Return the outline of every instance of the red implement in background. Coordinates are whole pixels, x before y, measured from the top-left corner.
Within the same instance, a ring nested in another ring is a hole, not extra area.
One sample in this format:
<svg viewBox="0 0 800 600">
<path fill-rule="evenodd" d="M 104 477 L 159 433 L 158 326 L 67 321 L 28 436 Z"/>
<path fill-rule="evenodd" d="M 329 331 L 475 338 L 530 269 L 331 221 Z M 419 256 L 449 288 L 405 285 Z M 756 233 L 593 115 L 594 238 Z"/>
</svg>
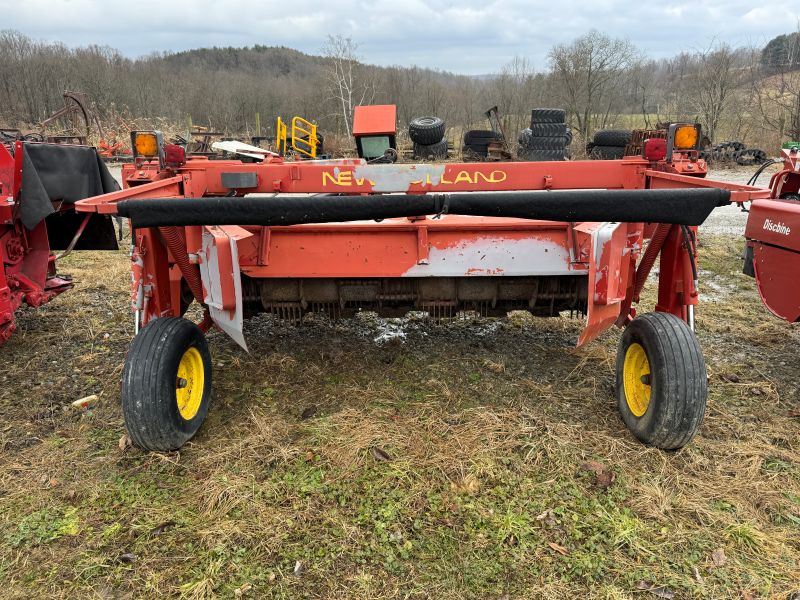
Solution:
<svg viewBox="0 0 800 600">
<path fill-rule="evenodd" d="M 397 110 L 395 105 L 366 105 L 355 107 L 353 117 L 353 126 L 352 131 L 356 144 L 357 152 L 359 157 L 368 159 L 374 162 L 380 158 L 385 162 L 395 162 L 397 155 L 396 135 L 397 123 Z"/>
<path fill-rule="evenodd" d="M 354 136 L 374 135 L 396 135 L 397 110 L 395 105 L 367 105 L 354 107 L 353 130 L 352 132 Z"/>
<path fill-rule="evenodd" d="M 98 215 L 77 215 L 74 210 L 74 201 L 89 195 L 118 188 L 92 147 L 44 144 L 16 141 L 13 156 L 4 145 L 0 145 L 0 272 L 0 346 L 8 340 L 16 328 L 15 313 L 23 303 L 36 308 L 73 286 L 70 278 L 57 274 L 56 260 L 75 249 L 117 249 L 111 218 Z M 53 250 L 63 250 L 58 256 Z"/>
<path fill-rule="evenodd" d="M 745 273 L 755 276 L 759 293 L 766 307 L 775 315 L 790 322 L 800 321 L 800 144 L 782 150 L 783 168 L 772 176 L 770 183 L 771 199 L 755 200 L 751 206 L 745 233 L 747 240 L 745 255 Z"/>
</svg>

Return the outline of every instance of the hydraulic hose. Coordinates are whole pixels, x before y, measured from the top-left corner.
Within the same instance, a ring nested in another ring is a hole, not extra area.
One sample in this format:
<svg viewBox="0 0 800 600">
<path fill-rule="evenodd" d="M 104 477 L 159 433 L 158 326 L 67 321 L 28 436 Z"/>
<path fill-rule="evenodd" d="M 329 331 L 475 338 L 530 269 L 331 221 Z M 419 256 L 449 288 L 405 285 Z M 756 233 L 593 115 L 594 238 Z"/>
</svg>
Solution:
<svg viewBox="0 0 800 600">
<path fill-rule="evenodd" d="M 767 161 L 760 166 L 751 177 L 748 181 L 746 185 L 754 186 L 758 179 L 765 169 L 774 164 L 782 162 L 780 159 L 774 159 L 774 158 Z"/>
<path fill-rule="evenodd" d="M 193 264 L 189 260 L 184 233 L 179 227 L 160 227 L 159 230 L 167 246 L 196 300 L 201 304 L 204 302 L 201 279 L 198 266 Z"/>
<path fill-rule="evenodd" d="M 636 272 L 633 296 L 633 301 L 638 303 L 640 298 L 640 294 L 658 255 L 671 229 L 672 225 L 662 223 L 657 226 L 644 253 Z"/>
</svg>

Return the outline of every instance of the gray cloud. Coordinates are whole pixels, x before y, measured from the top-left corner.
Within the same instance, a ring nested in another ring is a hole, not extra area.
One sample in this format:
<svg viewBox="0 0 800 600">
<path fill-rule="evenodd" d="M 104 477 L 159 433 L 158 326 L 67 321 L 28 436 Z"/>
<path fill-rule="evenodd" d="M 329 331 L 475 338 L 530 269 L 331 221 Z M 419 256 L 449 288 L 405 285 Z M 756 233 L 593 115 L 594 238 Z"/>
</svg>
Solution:
<svg viewBox="0 0 800 600">
<path fill-rule="evenodd" d="M 0 0 L 1 28 L 15 29 L 36 39 L 63 42 L 70 46 L 94 44 L 111 46 L 132 57 L 156 51 L 188 49 L 205 46 L 284 45 L 317 54 L 327 34 L 343 34 L 359 42 L 363 61 L 382 65 L 409 64 L 473 74 L 493 72 L 516 55 L 527 56 L 538 70 L 546 67 L 547 50 L 556 43 L 567 42 L 593 28 L 617 37 L 626 37 L 652 57 L 664 57 L 680 51 L 707 47 L 715 39 L 738 45 L 762 45 L 774 36 L 800 28 L 800 8 L 795 2 L 755 4 L 749 1 L 727 0 L 636 4 L 619 0 L 576 1 L 468 0 L 449 2 L 442 0 L 338 0 L 334 2 L 251 0 L 177 0 L 148 4 L 91 0 Z"/>
</svg>

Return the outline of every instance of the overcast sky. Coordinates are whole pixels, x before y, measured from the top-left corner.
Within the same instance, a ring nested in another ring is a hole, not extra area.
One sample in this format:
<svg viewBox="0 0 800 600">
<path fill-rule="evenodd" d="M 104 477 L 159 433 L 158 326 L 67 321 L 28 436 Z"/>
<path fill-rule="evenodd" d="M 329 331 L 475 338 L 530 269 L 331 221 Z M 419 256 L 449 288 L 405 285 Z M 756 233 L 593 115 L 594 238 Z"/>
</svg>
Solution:
<svg viewBox="0 0 800 600">
<path fill-rule="evenodd" d="M 557 43 L 567 42 L 593 28 L 617 37 L 627 38 L 652 57 L 665 57 L 682 50 L 706 48 L 715 38 L 736 45 L 762 45 L 776 35 L 799 29 L 800 1 L 711 0 L 634 2 L 619 0 L 574 1 L 570 0 L 527 1 L 517 0 L 379 0 L 372 2 L 353 0 L 330 0 L 325 2 L 254 0 L 169 0 L 156 2 L 81 0 L 0 0 L 0 29 L 15 29 L 38 40 L 59 40 L 71 46 L 95 44 L 113 46 L 131 58 L 155 51 L 180 50 L 208 46 L 283 45 L 318 54 L 327 34 L 341 34 L 358 42 L 363 61 L 383 65 L 417 65 L 469 74 L 493 73 L 516 55 L 528 57 L 536 69 L 546 69 L 548 48 Z"/>
</svg>

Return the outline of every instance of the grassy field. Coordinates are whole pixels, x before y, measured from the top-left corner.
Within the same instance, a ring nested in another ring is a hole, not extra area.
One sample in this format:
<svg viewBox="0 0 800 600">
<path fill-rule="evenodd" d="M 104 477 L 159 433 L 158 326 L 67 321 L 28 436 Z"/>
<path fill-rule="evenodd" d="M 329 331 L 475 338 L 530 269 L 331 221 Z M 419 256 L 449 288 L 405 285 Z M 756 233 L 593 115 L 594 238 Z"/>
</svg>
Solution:
<svg viewBox="0 0 800 600">
<path fill-rule="evenodd" d="M 698 314 L 699 335 L 708 363 L 710 395 L 706 420 L 696 440 L 680 452 L 666 453 L 637 444 L 617 416 L 613 391 L 616 330 L 581 351 L 572 347 L 581 323 L 567 319 L 536 319 L 519 314 L 503 320 L 407 321 L 388 325 L 369 318 L 335 324 L 314 318 L 295 328 L 256 318 L 246 329 L 251 351 L 246 355 L 219 333 L 211 333 L 215 396 L 207 425 L 179 454 L 147 454 L 119 443 L 124 433 L 119 405 L 119 378 L 132 327 L 128 306 L 128 263 L 124 253 L 74 253 L 61 267 L 76 277 L 76 289 L 38 310 L 22 312 L 18 334 L 0 352 L 0 579 L 3 597 L 202 598 L 785 598 L 800 590 L 800 374 L 797 369 L 798 330 L 768 315 L 755 294 L 753 281 L 740 274 L 740 237 L 706 237 L 702 250 L 704 300 Z M 70 402 L 93 393 L 99 398 L 89 410 L 75 409 Z"/>
</svg>

